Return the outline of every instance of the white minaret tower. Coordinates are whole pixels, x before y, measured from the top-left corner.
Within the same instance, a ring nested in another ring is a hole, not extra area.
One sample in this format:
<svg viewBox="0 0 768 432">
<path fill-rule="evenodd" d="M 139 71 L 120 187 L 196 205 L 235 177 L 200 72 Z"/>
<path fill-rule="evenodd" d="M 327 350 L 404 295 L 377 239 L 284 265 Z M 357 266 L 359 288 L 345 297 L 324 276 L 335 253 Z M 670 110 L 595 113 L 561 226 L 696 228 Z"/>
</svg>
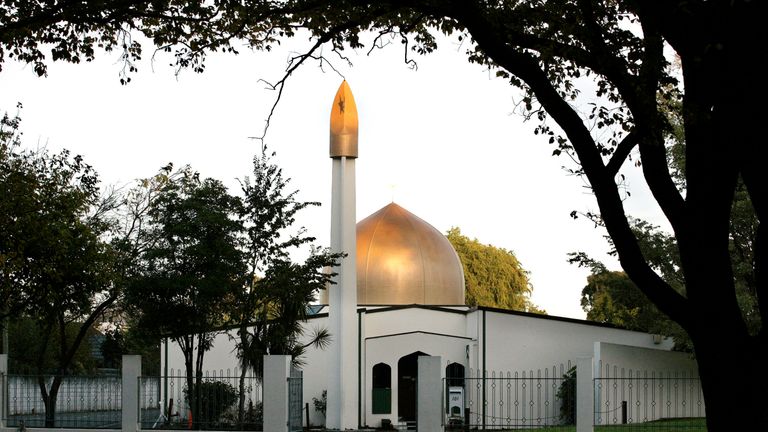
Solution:
<svg viewBox="0 0 768 432">
<path fill-rule="evenodd" d="M 333 252 L 342 252 L 347 254 L 336 271 L 335 284 L 329 287 L 329 315 L 331 338 L 331 358 L 327 398 L 326 425 L 327 429 L 358 429 L 358 344 L 356 266 L 356 217 L 355 160 L 358 155 L 358 121 L 355 101 L 347 82 L 343 81 L 335 95 L 330 118 L 330 155 L 332 162 L 331 248 Z"/>
</svg>

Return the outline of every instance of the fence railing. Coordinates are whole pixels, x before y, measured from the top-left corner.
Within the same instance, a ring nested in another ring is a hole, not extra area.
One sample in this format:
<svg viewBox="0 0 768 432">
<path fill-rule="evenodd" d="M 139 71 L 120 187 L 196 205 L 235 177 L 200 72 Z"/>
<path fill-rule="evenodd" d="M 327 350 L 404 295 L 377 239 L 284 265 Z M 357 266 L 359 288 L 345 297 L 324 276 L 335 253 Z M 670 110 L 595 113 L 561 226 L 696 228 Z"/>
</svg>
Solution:
<svg viewBox="0 0 768 432">
<path fill-rule="evenodd" d="M 661 428 L 669 430 L 705 430 L 705 410 L 703 394 L 699 377 L 692 373 L 674 372 L 636 371 L 601 363 L 599 368 L 600 374 L 594 379 L 595 403 L 594 425 L 598 426 L 623 424 L 643 428 Z"/>
<path fill-rule="evenodd" d="M 206 371 L 199 384 L 193 376 L 191 386 L 183 371 L 170 371 L 169 376 L 140 377 L 140 389 L 156 389 L 152 391 L 142 391 L 140 395 L 140 421 L 143 429 L 257 430 L 263 430 L 262 393 L 260 382 L 255 376 L 249 375 L 245 376 L 241 385 L 241 378 L 237 370 Z M 146 382 L 154 382 L 157 386 L 146 386 Z"/>
<path fill-rule="evenodd" d="M 303 372 L 291 366 L 290 376 L 288 379 L 288 399 L 289 421 L 288 428 L 289 432 L 302 431 L 303 418 L 302 417 L 304 407 L 303 398 Z"/>
<path fill-rule="evenodd" d="M 51 396 L 56 375 L 16 375 L 10 374 L 3 377 L 2 389 L 6 392 L 6 405 L 3 410 L 3 419 L 8 426 L 78 428 L 120 428 L 122 400 L 121 391 L 122 384 L 120 376 L 64 376 L 59 379 L 60 383 L 55 392 L 55 404 Z M 49 399 L 49 405 L 53 408 L 52 412 L 47 412 L 42 387 L 44 387 Z"/>
<path fill-rule="evenodd" d="M 575 377 L 568 378 L 568 374 L 572 369 L 571 363 L 566 363 L 543 369 L 514 372 L 486 372 L 470 370 L 468 377 L 449 377 L 443 380 L 443 386 L 445 397 L 445 425 L 447 429 L 455 428 L 486 429 L 505 429 L 562 426 L 575 423 Z M 456 409 L 450 409 L 453 402 L 465 407 L 465 411 L 458 415 Z M 463 394 L 464 401 L 456 401 L 459 393 Z"/>
</svg>

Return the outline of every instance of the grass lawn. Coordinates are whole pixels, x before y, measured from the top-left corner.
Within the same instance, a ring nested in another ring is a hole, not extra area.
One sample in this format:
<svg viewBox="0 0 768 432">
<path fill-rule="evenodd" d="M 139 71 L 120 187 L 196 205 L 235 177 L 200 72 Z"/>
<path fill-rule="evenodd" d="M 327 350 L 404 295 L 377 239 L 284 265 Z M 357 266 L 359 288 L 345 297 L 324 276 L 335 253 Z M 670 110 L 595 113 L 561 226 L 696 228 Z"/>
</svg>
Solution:
<svg viewBox="0 0 768 432">
<path fill-rule="evenodd" d="M 666 419 L 648 422 L 627 424 L 595 426 L 594 428 L 595 432 L 693 432 L 706 432 L 706 420 L 703 418 L 682 418 L 680 419 Z M 531 428 L 531 429 L 549 432 L 576 432 L 576 426 L 549 426 L 551 427 Z M 509 431 L 515 431 L 518 429 L 513 429 Z"/>
</svg>

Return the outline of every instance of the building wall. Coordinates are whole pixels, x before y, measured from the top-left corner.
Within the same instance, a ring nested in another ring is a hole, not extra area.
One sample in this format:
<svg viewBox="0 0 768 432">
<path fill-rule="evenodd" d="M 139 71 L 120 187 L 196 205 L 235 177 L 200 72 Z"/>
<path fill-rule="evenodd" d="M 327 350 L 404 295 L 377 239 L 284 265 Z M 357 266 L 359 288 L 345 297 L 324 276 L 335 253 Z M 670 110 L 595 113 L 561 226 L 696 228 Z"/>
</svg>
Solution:
<svg viewBox="0 0 768 432">
<path fill-rule="evenodd" d="M 672 351 L 665 351 L 605 342 L 596 342 L 594 349 L 595 357 L 596 377 L 603 375 L 606 369 L 613 370 L 614 366 L 620 369 L 628 370 L 669 373 L 682 372 L 698 375 L 698 366 L 692 354 Z"/>
<path fill-rule="evenodd" d="M 364 400 L 365 406 L 363 424 L 377 428 L 383 419 L 390 419 L 394 425 L 399 421 L 398 404 L 398 360 L 407 355 L 419 351 L 431 356 L 441 356 L 444 370 L 449 362 L 461 363 L 468 370 L 469 362 L 467 347 L 472 344 L 472 337 L 467 335 L 467 314 L 419 308 L 404 308 L 365 314 L 365 375 L 364 379 L 365 385 Z M 391 402 L 392 412 L 388 414 L 372 414 L 372 367 L 379 363 L 385 363 L 391 367 L 392 398 Z"/>
<path fill-rule="evenodd" d="M 666 352 L 671 348 L 671 340 L 655 344 L 653 336 L 649 334 L 541 317 L 535 317 L 490 310 L 470 310 L 466 313 L 456 313 L 423 308 L 411 307 L 359 314 L 362 333 L 360 357 L 361 371 L 344 371 L 357 376 L 364 385 L 361 391 L 361 424 L 373 427 L 379 426 L 382 419 L 390 419 L 394 425 L 398 423 L 398 374 L 397 363 L 400 358 L 417 351 L 442 358 L 443 372 L 449 362 L 457 362 L 465 366 L 467 376 L 478 373 L 484 366 L 488 373 L 527 371 L 549 368 L 573 362 L 579 357 L 594 357 L 596 361 L 636 369 L 665 369 L 689 366 L 696 363 L 682 358 L 679 354 Z M 327 368 L 331 352 L 309 347 L 304 358 L 304 402 L 309 404 L 310 424 L 317 426 L 325 424 L 323 415 L 314 409 L 313 398 L 321 399 L 322 391 L 327 388 Z M 236 375 L 235 332 L 216 335 L 213 349 L 206 354 L 205 370 L 216 370 L 217 374 Z M 391 367 L 392 399 L 392 413 L 372 415 L 372 367 L 381 361 Z M 171 344 L 169 348 L 170 369 L 183 369 L 183 358 L 177 344 Z M 305 325 L 307 339 L 314 329 L 328 326 L 327 315 L 310 319 Z"/>
<path fill-rule="evenodd" d="M 374 311 L 365 314 L 366 332 L 366 337 L 372 337 L 417 331 L 445 334 L 466 335 L 466 314 L 429 309 L 417 308 L 403 308 L 386 310 L 380 312 Z"/>
<path fill-rule="evenodd" d="M 594 342 L 603 342 L 641 347 L 657 351 L 669 351 L 672 342 L 666 341 L 655 345 L 651 334 L 559 320 L 533 317 L 490 311 L 480 310 L 472 313 L 478 314 L 479 327 L 480 357 L 482 362 L 483 338 L 483 313 L 485 317 L 485 350 L 486 354 L 485 369 L 489 371 L 511 371 L 534 370 L 565 364 L 570 361 L 574 364 L 577 357 L 593 357 Z M 477 365 L 482 369 L 482 364 Z"/>
<path fill-rule="evenodd" d="M 696 361 L 687 353 L 653 350 L 644 348 L 600 342 L 595 342 L 595 403 L 597 424 L 614 424 L 624 422 L 639 423 L 656 420 L 661 418 L 702 417 L 706 415 Z"/>
<path fill-rule="evenodd" d="M 303 377 L 303 393 L 304 403 L 309 405 L 309 420 L 311 425 L 316 426 L 320 426 L 325 424 L 325 419 L 322 413 L 315 410 L 313 398 L 320 400 L 322 397 L 322 392 L 327 389 L 328 385 L 327 381 L 329 370 L 329 364 L 331 356 L 330 349 L 321 350 L 313 347 L 307 347 L 303 361 L 305 364 L 300 367 L 304 370 Z M 311 334 L 314 328 L 328 328 L 328 316 L 313 318 L 304 324 L 305 332 L 305 338 Z M 345 373 L 357 374 L 357 371 L 348 371 Z"/>
</svg>

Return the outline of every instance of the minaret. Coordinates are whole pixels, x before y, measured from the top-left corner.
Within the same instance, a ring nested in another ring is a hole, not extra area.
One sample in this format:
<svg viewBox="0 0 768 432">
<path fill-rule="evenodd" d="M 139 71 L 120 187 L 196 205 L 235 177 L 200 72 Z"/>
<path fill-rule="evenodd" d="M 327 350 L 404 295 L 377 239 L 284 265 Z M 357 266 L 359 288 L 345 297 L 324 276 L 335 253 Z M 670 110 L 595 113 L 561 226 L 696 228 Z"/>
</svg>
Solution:
<svg viewBox="0 0 768 432">
<path fill-rule="evenodd" d="M 329 315 L 331 338 L 331 359 L 327 397 L 326 428 L 343 430 L 358 428 L 358 346 L 356 263 L 355 159 L 358 155 L 358 121 L 355 101 L 347 82 L 343 81 L 335 95 L 330 118 L 330 155 L 332 162 L 331 248 L 333 252 L 343 252 L 347 254 L 336 271 L 335 284 L 329 287 Z"/>
</svg>

